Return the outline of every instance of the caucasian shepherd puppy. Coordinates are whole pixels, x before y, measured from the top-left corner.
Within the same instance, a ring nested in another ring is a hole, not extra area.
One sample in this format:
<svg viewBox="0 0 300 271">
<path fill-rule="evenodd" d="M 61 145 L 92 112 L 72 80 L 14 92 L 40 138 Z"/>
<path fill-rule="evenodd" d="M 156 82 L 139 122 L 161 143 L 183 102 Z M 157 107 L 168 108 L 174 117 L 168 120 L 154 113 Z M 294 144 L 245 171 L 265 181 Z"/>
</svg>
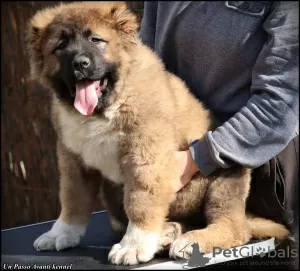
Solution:
<svg viewBox="0 0 300 271">
<path fill-rule="evenodd" d="M 135 15 L 128 10 L 123 2 L 99 2 L 66 3 L 40 11 L 30 21 L 26 36 L 32 78 L 37 80 L 52 92 L 52 110 L 53 124 L 58 136 L 57 152 L 60 175 L 60 188 L 61 214 L 51 230 L 38 238 L 33 245 L 38 250 L 61 250 L 79 245 L 81 238 L 84 234 L 95 202 L 99 193 L 110 215 L 112 227 L 123 236 L 121 241 L 113 246 L 108 256 L 111 263 L 131 265 L 151 260 L 161 248 L 169 245 L 169 255 L 174 258 L 190 256 L 193 243 L 198 242 L 201 252 L 210 253 L 214 247 L 228 248 L 244 244 L 252 238 L 274 237 L 285 238 L 289 232 L 281 225 L 268 220 L 246 216 L 245 206 L 250 184 L 250 170 L 237 166 L 230 169 L 219 170 L 207 178 L 198 173 L 184 189 L 176 193 L 173 181 L 180 177 L 175 151 L 187 150 L 192 140 L 202 138 L 213 126 L 210 114 L 190 93 L 185 84 L 178 78 L 166 71 L 162 61 L 138 39 L 138 26 Z"/>
</svg>

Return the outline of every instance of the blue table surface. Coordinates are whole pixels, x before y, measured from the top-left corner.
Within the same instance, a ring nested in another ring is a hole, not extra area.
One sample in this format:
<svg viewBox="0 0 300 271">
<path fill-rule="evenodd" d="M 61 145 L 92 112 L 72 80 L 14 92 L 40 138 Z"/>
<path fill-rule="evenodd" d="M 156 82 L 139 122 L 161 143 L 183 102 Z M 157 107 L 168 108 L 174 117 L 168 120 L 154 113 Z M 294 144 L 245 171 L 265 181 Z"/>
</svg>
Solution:
<svg viewBox="0 0 300 271">
<path fill-rule="evenodd" d="M 156 256 L 154 259 L 147 263 L 134 266 L 118 266 L 112 265 L 108 262 L 107 257 L 110 250 L 111 246 L 118 242 L 111 228 L 107 211 L 100 211 L 92 214 L 86 233 L 81 242 L 80 246 L 62 251 L 47 251 L 39 252 L 34 249 L 33 244 L 34 240 L 42 234 L 51 229 L 52 226 L 55 221 L 50 221 L 9 229 L 1 231 L 1 266 L 3 270 L 15 265 L 23 265 L 27 267 L 37 265 L 47 265 L 49 269 L 51 264 L 67 266 L 72 269 L 95 270 L 105 269 L 124 270 L 133 269 L 139 267 L 146 267 L 150 270 L 153 265 L 171 261 L 167 256 Z M 264 259 L 256 256 L 240 260 L 236 260 L 227 265 L 217 264 L 203 268 L 216 268 L 223 269 L 227 267 L 232 269 L 233 263 L 237 263 L 235 267 L 250 269 L 269 269 L 268 264 L 257 264 L 251 265 L 251 262 L 255 262 L 262 263 Z"/>
</svg>

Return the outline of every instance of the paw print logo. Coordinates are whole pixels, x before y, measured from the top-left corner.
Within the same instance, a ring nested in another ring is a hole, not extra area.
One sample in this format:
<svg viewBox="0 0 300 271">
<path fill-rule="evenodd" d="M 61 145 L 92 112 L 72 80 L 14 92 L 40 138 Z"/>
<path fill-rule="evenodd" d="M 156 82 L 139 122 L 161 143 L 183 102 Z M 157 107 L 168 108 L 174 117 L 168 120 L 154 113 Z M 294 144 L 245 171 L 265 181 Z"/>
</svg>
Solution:
<svg viewBox="0 0 300 271">
<path fill-rule="evenodd" d="M 267 254 L 267 252 L 264 248 L 258 247 L 257 249 L 257 253 L 258 252 L 260 257 L 262 258 L 263 257 Z"/>
</svg>

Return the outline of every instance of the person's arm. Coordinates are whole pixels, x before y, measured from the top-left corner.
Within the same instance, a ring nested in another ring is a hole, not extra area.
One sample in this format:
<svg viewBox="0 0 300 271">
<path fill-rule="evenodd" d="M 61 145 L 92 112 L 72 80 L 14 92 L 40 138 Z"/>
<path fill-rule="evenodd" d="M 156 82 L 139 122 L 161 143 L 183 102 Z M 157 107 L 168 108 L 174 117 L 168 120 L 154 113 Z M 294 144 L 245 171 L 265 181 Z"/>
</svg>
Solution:
<svg viewBox="0 0 300 271">
<path fill-rule="evenodd" d="M 145 44 L 151 48 L 154 49 L 155 43 L 156 23 L 157 15 L 157 8 L 158 2 L 156 1 L 145 1 L 144 4 L 144 9 L 143 16 L 140 29 L 139 36 L 143 42 Z"/>
<path fill-rule="evenodd" d="M 228 168 L 235 164 L 239 164 L 249 168 L 256 168 L 263 164 L 282 151 L 288 143 L 298 132 L 299 110 L 299 16 L 298 2 L 275 2 L 271 12 L 263 26 L 269 37 L 259 55 L 253 70 L 251 90 L 253 95 L 245 106 L 229 120 L 213 131 L 209 131 L 204 140 L 193 142 L 190 146 L 191 155 L 203 175 L 207 176 L 219 168 Z"/>
</svg>

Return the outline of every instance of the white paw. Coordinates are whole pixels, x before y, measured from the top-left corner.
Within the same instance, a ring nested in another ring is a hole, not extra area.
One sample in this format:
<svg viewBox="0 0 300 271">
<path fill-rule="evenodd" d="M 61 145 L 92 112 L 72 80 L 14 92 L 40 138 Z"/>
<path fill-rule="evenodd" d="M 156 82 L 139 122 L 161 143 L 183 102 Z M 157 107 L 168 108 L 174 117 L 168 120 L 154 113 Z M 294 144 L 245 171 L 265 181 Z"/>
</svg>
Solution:
<svg viewBox="0 0 300 271">
<path fill-rule="evenodd" d="M 171 244 L 169 252 L 169 256 L 172 258 L 176 259 L 180 258 L 181 259 L 188 259 L 191 257 L 193 250 L 194 243 L 188 239 L 183 237 L 181 239 L 180 237 L 177 239 Z M 199 250 L 199 247 L 200 246 L 196 245 L 198 248 Z"/>
<path fill-rule="evenodd" d="M 33 245 L 35 249 L 39 251 L 48 250 L 55 250 L 59 251 L 63 250 L 67 248 L 78 246 L 83 235 L 84 235 L 86 227 L 82 226 L 70 225 L 66 224 L 59 219 L 54 223 L 54 224 L 51 230 L 43 234 L 35 240 Z"/>
<path fill-rule="evenodd" d="M 108 260 L 113 264 L 119 265 L 121 264 L 128 265 L 132 265 L 147 262 L 151 260 L 154 256 L 157 250 L 158 244 L 159 235 L 155 233 L 147 232 L 135 226 L 132 226 L 131 221 L 127 228 L 126 233 L 120 243 L 114 245 L 111 250 L 108 256 Z"/>
<path fill-rule="evenodd" d="M 113 264 L 120 265 L 120 264 L 127 265 L 133 265 L 150 261 L 153 258 L 156 251 L 142 246 L 135 246 L 129 247 L 123 246 L 119 243 L 115 245 L 114 245 L 111 250 L 108 257 L 109 261 Z"/>
</svg>

